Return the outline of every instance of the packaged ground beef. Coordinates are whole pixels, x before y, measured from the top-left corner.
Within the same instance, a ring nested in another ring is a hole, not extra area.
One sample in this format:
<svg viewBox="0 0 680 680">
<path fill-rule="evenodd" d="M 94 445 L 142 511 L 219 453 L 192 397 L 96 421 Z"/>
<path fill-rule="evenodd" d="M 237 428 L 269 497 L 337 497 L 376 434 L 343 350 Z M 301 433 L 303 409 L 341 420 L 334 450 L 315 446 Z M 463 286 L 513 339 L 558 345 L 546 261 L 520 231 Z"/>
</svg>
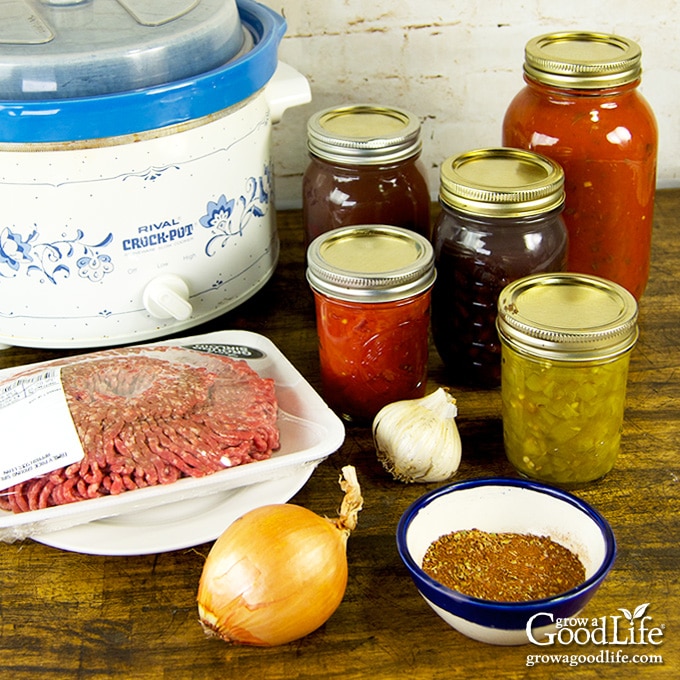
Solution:
<svg viewBox="0 0 680 680">
<path fill-rule="evenodd" d="M 0 382 L 0 426 L 5 435 L 0 453 L 0 509 L 17 513 L 122 493 L 129 490 L 171 483 L 182 477 L 200 477 L 228 468 L 266 459 L 280 446 L 274 379 L 262 377 L 245 361 L 220 354 L 179 346 L 161 344 L 103 351 L 50 362 L 16 373 Z"/>
</svg>

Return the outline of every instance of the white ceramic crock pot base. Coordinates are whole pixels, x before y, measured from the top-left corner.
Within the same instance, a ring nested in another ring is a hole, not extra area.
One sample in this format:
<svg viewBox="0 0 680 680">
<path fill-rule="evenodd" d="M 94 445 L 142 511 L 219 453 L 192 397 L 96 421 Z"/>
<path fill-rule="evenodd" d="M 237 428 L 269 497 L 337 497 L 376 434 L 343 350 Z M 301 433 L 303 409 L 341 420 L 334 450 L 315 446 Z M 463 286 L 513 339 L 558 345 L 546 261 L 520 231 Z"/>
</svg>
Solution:
<svg viewBox="0 0 680 680">
<path fill-rule="evenodd" d="M 166 524 L 180 527 L 177 542 L 163 539 L 159 547 L 149 537 L 149 545 L 154 548 L 175 549 L 183 542 L 185 547 L 209 540 L 215 531 L 226 526 L 212 516 L 205 531 L 192 533 L 193 517 L 201 514 L 207 522 L 209 513 L 242 508 L 237 499 L 232 503 L 229 493 L 253 487 L 253 493 L 246 496 L 260 503 L 276 502 L 285 493 L 293 494 L 298 483 L 301 487 L 317 465 L 341 446 L 345 435 L 344 425 L 319 395 L 270 340 L 261 335 L 245 331 L 220 331 L 153 344 L 167 345 L 214 351 L 245 360 L 262 378 L 273 378 L 279 407 L 277 422 L 280 434 L 280 447 L 269 459 L 225 469 L 200 478 L 186 477 L 170 484 L 145 487 L 118 494 L 20 513 L 0 511 L 0 540 L 8 542 L 30 538 L 49 543 L 62 547 L 73 546 L 74 551 L 82 547 L 82 534 L 71 529 L 89 523 L 95 523 L 102 531 L 102 540 L 92 546 L 94 551 L 107 550 L 107 537 L 116 536 L 118 554 L 125 550 L 139 551 L 139 535 L 153 530 L 150 525 Z M 30 367 L 26 366 L 0 370 L 0 381 Z M 130 532 L 130 543 L 126 544 L 120 537 L 121 530 Z M 59 538 L 54 532 L 71 531 Z M 279 480 L 283 486 L 267 484 Z M 93 529 L 82 530 L 91 536 Z"/>
<path fill-rule="evenodd" d="M 23 145 L 22 150 L 1 148 L 0 161 L 0 343 L 42 347 L 94 347 L 147 340 L 198 325 L 237 306 L 263 286 L 273 273 L 279 255 L 273 203 L 270 152 L 271 119 L 265 95 L 261 92 L 222 115 L 167 131 L 141 134 L 88 147 L 83 144 Z M 144 308 L 144 293 L 150 283 L 170 277 L 187 285 L 188 313 L 160 312 Z"/>
</svg>

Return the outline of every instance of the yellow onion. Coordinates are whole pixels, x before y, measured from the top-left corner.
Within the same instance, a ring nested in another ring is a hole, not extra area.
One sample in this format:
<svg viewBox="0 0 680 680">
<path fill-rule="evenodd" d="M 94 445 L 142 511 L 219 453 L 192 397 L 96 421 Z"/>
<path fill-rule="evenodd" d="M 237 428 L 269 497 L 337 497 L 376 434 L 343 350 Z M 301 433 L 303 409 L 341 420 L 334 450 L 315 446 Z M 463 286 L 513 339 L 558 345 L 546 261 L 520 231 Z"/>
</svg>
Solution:
<svg viewBox="0 0 680 680">
<path fill-rule="evenodd" d="M 345 594 L 348 572 L 346 551 L 347 539 L 357 523 L 357 516 L 364 503 L 353 466 L 345 466 L 339 483 L 345 492 L 339 516 L 333 520 L 320 516 L 305 508 L 294 504 L 271 504 L 249 511 L 229 526 L 214 544 L 204 564 L 197 596 L 200 622 L 207 634 L 230 642 L 262 646 L 280 645 L 299 639 L 319 628 L 337 609 Z"/>
</svg>

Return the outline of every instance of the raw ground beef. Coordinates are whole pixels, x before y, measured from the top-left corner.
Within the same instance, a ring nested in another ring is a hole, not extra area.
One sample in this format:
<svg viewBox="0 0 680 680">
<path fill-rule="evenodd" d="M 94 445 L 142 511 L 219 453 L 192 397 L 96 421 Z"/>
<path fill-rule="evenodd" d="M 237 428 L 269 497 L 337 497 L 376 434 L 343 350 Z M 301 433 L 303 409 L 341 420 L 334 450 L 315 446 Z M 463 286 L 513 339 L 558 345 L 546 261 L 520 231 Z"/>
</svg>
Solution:
<svg viewBox="0 0 680 680">
<path fill-rule="evenodd" d="M 66 359 L 51 363 L 61 365 L 61 376 L 67 402 L 85 453 L 82 461 L 0 491 L 0 508 L 20 512 L 114 494 L 146 486 L 171 483 L 181 477 L 200 477 L 225 468 L 268 458 L 279 445 L 279 433 L 276 422 L 277 406 L 273 380 L 262 378 L 243 361 L 178 347 L 159 346 L 104 351 L 76 360 Z"/>
</svg>

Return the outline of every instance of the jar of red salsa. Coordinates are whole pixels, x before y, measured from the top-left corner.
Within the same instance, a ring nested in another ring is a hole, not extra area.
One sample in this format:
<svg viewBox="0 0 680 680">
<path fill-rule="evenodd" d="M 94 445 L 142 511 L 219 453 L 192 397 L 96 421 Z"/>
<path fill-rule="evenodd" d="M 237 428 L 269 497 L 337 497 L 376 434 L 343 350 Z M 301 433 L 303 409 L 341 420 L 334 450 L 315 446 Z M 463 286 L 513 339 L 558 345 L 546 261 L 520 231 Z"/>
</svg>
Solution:
<svg viewBox="0 0 680 680">
<path fill-rule="evenodd" d="M 532 150 L 555 159 L 564 168 L 566 196 L 564 217 L 569 233 L 568 270 L 600 276 L 622 285 L 639 299 L 648 281 L 656 175 L 657 145 L 657 126 L 652 110 L 638 90 L 641 76 L 641 49 L 635 42 L 621 36 L 583 32 L 563 32 L 538 36 L 527 43 L 525 50 L 524 75 L 526 85 L 510 103 L 503 122 L 503 144 Z"/>
<path fill-rule="evenodd" d="M 366 224 L 386 224 L 403 227 L 429 237 L 431 198 L 420 156 L 421 152 L 420 123 L 415 115 L 403 109 L 368 104 L 325 109 L 310 117 L 307 127 L 309 163 L 303 178 L 303 219 L 307 243 L 326 231 L 343 226 Z"/>
<path fill-rule="evenodd" d="M 561 216 L 564 200 L 564 175 L 561 167 L 553 160 L 526 150 L 506 148 L 490 148 L 470 151 L 444 160 L 440 172 L 440 204 L 442 209 L 435 222 L 433 240 L 438 276 L 432 292 L 432 327 L 434 343 L 451 379 L 455 382 L 485 388 L 497 387 L 500 383 L 501 346 L 495 327 L 498 295 L 509 282 L 529 274 L 559 271 L 565 267 L 567 247 L 567 231 Z"/>
<path fill-rule="evenodd" d="M 435 278 L 433 247 L 426 238 L 407 229 L 386 225 L 359 225 L 335 229 L 316 238 L 307 250 L 307 277 L 315 298 L 322 390 L 327 403 L 347 421 L 369 422 L 383 406 L 394 401 L 424 397 L 427 379 L 430 294 Z"/>
</svg>

